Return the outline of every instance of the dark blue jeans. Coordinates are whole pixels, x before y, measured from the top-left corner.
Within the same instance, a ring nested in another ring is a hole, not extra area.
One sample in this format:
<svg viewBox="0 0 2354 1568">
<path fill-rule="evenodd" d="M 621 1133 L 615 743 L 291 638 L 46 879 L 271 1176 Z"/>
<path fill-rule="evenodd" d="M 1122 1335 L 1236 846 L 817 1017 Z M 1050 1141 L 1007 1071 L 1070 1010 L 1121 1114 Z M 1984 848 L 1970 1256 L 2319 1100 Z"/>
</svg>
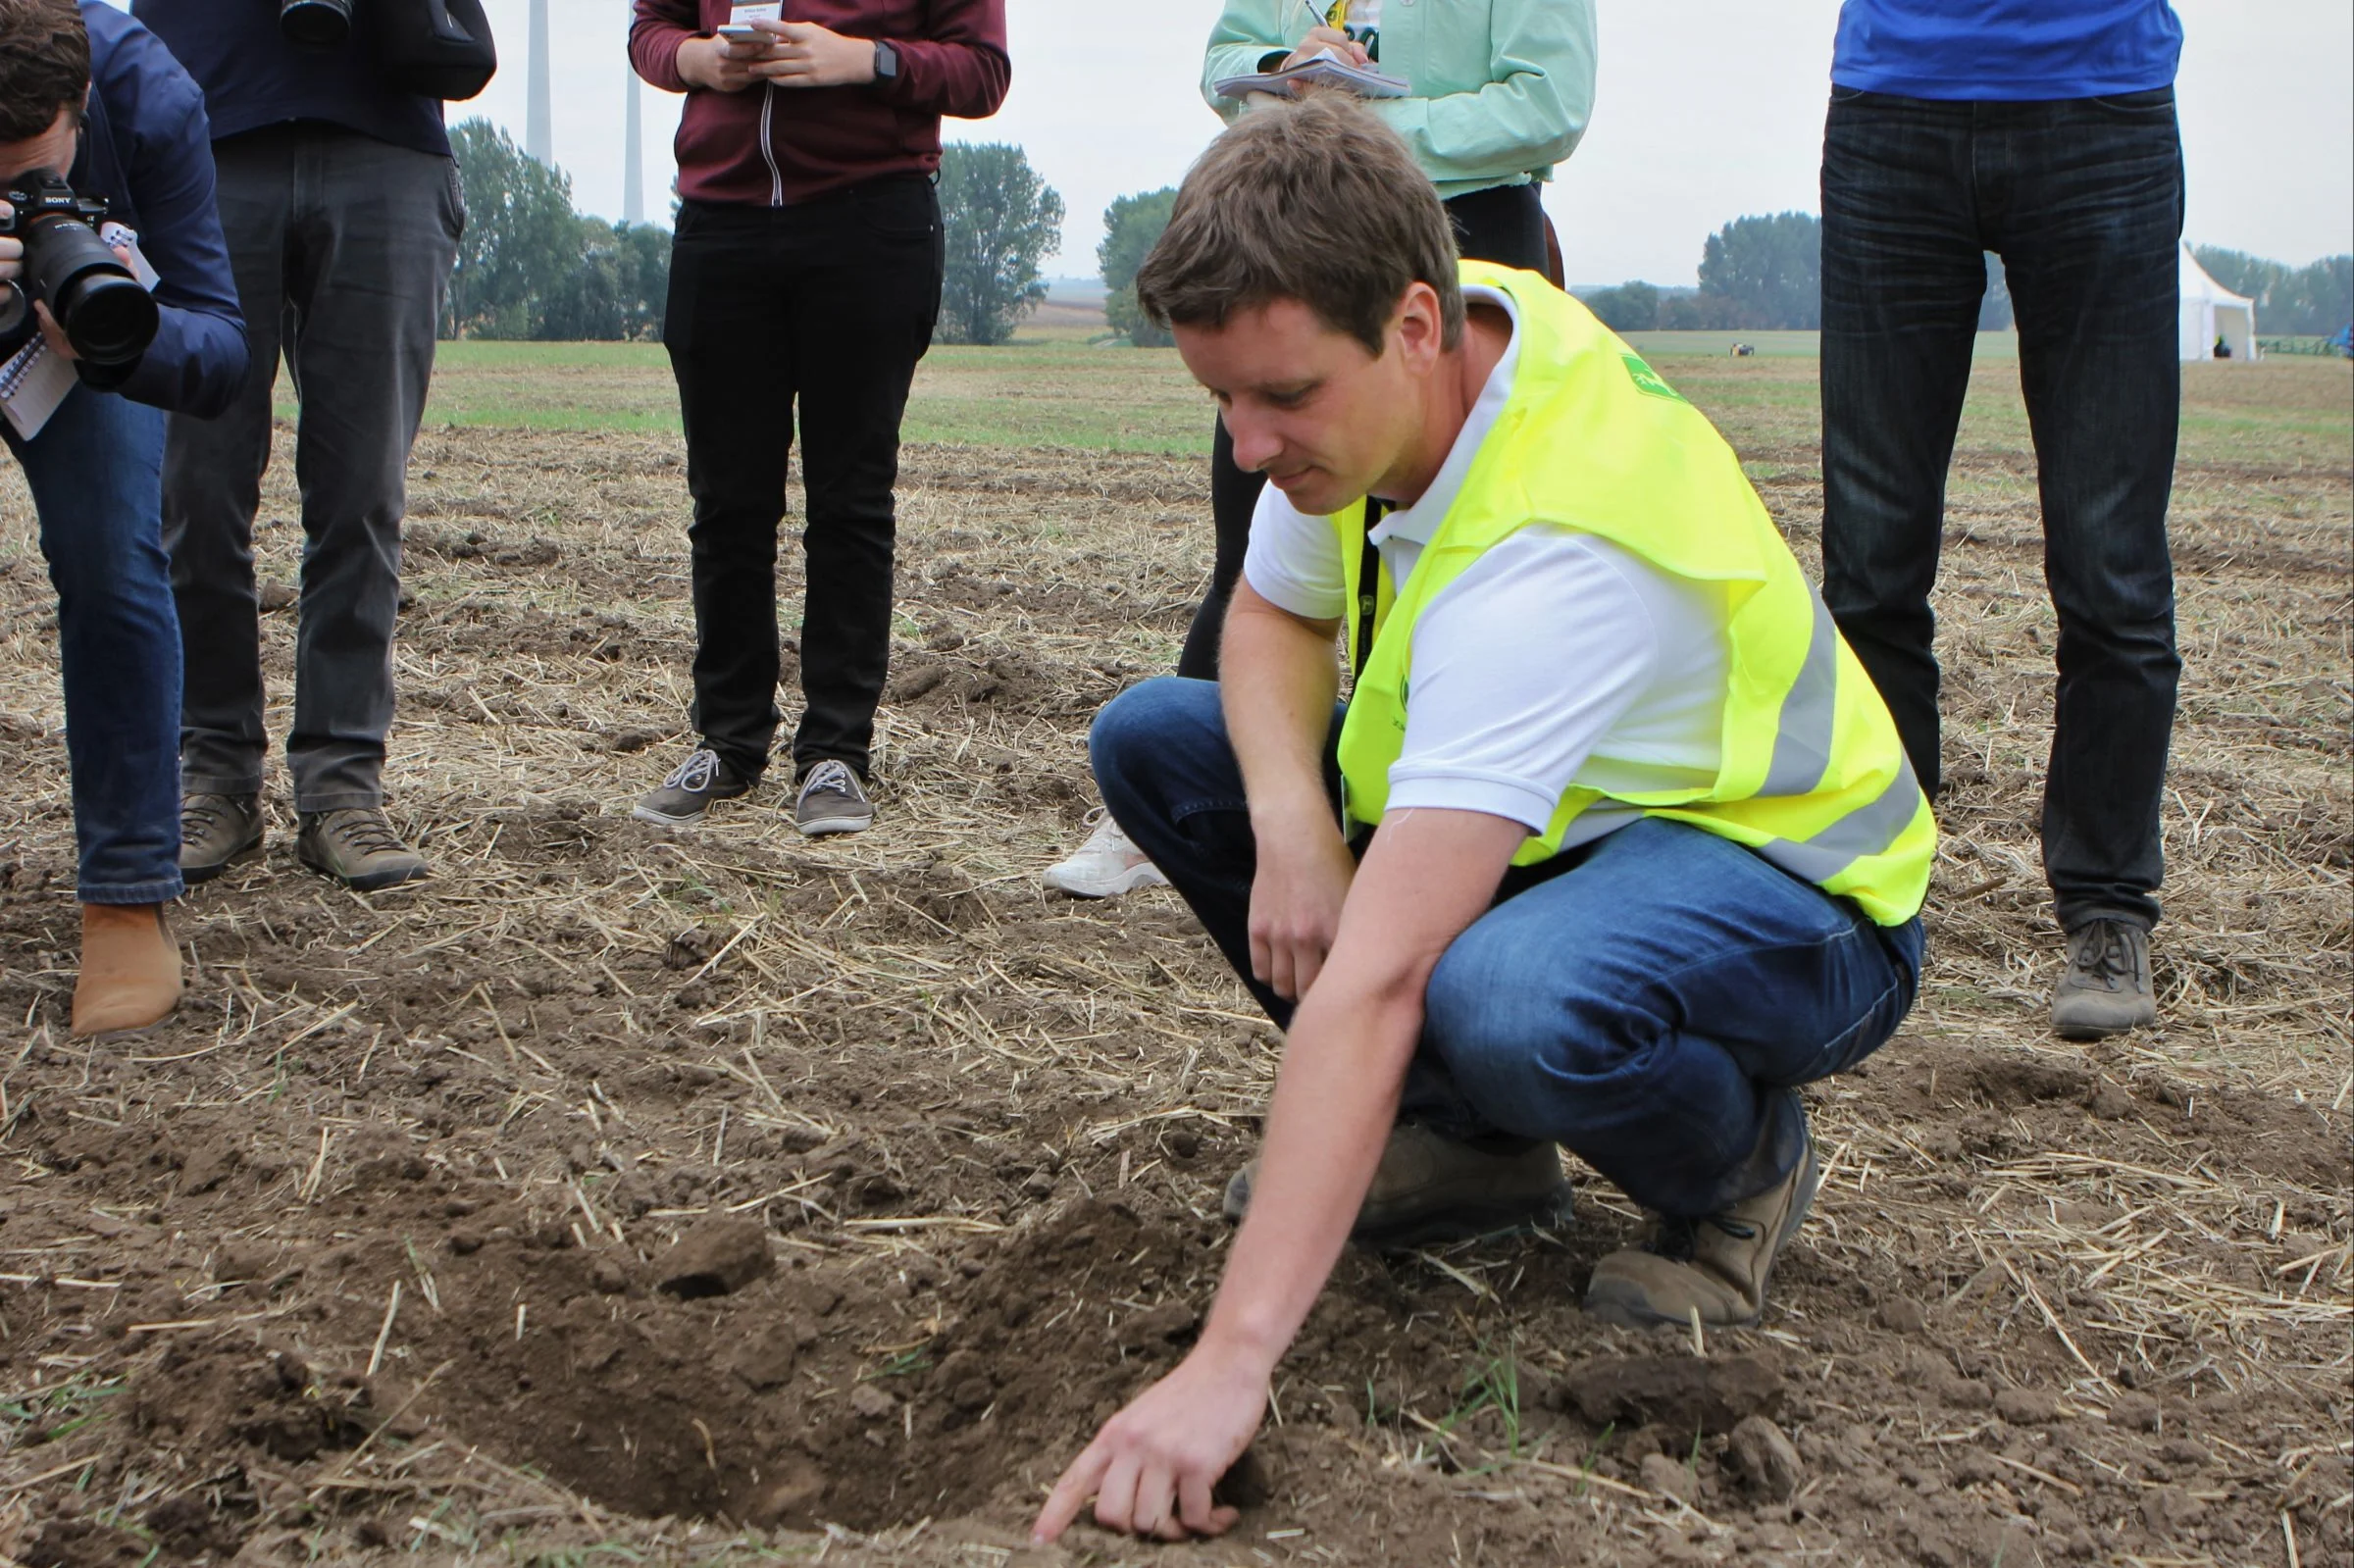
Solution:
<svg viewBox="0 0 2354 1568">
<path fill-rule="evenodd" d="M 1684 825 L 1650 818 L 1538 867 L 1508 872 L 1494 906 L 1451 944 L 1428 984 L 1421 1044 L 1408 1074 L 1401 1114 L 1461 1140 L 1552 1140 L 1571 1150 L 1647 1207 L 1683 1217 L 1710 1214 L 1776 1184 L 1800 1158 L 1806 1118 L 1796 1087 L 1845 1070 L 1886 1040 L 1913 1004 L 1922 949 L 1919 921 L 1889 929 L 1726 839 Z M 1170 677 L 1130 688 L 1099 715 L 1090 743 L 1096 775 L 1110 814 L 1167 876 L 1273 1020 L 1288 1026 L 1291 1007 L 1251 978 L 1247 925 L 1256 847 L 1215 683 Z"/>
<path fill-rule="evenodd" d="M 159 515 L 166 416 L 157 410 L 77 385 L 30 442 L 0 427 L 24 472 L 38 515 L 39 540 L 57 595 L 68 749 L 78 859 L 77 897 L 83 903 L 132 905 L 164 902 L 180 896 L 179 744 L 182 654 Z"/>
<path fill-rule="evenodd" d="M 1922 784 L 1934 794 L 1939 779 L 1938 675 L 1929 603 L 1941 539 L 1945 481 L 1969 376 L 1988 249 L 2003 257 L 2016 313 L 2021 384 L 2038 460 L 2046 575 L 2059 622 L 2057 715 L 2041 823 L 2045 868 L 2064 928 L 2107 915 L 2153 926 L 2162 872 L 2159 816 L 2179 668 L 2166 521 L 2178 422 L 2177 293 L 2183 172 L 2172 90 L 2039 104 L 1931 101 L 1836 89 L 1829 109 L 1822 168 L 1823 596 L 1837 624 L 1886 699 Z"/>
</svg>

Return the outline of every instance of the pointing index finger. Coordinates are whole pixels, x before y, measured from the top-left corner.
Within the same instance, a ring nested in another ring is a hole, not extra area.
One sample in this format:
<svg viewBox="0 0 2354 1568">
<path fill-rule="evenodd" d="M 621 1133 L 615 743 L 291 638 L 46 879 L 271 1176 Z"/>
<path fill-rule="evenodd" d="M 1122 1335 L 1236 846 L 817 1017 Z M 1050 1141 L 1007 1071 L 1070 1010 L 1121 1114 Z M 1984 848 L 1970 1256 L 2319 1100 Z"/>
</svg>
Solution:
<svg viewBox="0 0 2354 1568">
<path fill-rule="evenodd" d="M 1093 1494 L 1109 1465 L 1110 1456 L 1100 1441 L 1091 1443 L 1072 1463 L 1061 1476 L 1033 1526 L 1032 1539 L 1037 1543 L 1049 1543 L 1056 1540 L 1073 1521 Z"/>
</svg>

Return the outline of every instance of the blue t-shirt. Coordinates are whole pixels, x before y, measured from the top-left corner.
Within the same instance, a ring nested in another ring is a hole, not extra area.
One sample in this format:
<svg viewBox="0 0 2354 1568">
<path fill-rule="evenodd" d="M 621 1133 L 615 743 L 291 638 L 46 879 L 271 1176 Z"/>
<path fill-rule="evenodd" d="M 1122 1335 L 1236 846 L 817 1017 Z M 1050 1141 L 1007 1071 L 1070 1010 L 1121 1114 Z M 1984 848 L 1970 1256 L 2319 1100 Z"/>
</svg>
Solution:
<svg viewBox="0 0 2354 1568">
<path fill-rule="evenodd" d="M 2110 96 L 2168 86 L 2175 80 L 2182 37 L 2180 22 L 2167 0 L 1843 0 L 1831 73 L 1835 86 L 1929 99 L 2033 101 Z"/>
<path fill-rule="evenodd" d="M 446 157 L 449 151 L 439 100 L 390 90 L 378 76 L 361 37 L 333 48 L 304 47 L 286 40 L 280 27 L 281 0 L 132 0 L 131 13 L 165 42 L 202 88 L 216 141 L 288 122 L 315 121 L 337 125 L 391 144 Z"/>
</svg>

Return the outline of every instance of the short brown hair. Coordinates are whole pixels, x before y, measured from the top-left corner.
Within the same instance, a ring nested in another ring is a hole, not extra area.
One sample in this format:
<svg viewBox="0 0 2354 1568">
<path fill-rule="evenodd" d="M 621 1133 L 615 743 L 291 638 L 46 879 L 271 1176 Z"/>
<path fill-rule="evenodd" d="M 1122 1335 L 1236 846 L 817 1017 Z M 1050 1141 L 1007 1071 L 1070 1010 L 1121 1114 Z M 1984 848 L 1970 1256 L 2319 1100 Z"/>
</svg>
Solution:
<svg viewBox="0 0 2354 1568">
<path fill-rule="evenodd" d="M 87 31 L 75 0 L 0 0 L 0 142 L 25 141 L 50 128 L 62 107 L 78 119 L 90 80 L 90 55 Z"/>
<path fill-rule="evenodd" d="M 1428 282 L 1441 301 L 1444 347 L 1458 344 L 1464 317 L 1454 229 L 1435 189 L 1398 135 L 1348 94 L 1317 92 L 1254 108 L 1216 139 L 1186 175 L 1164 232 L 1135 278 L 1141 309 L 1160 324 L 1223 326 L 1233 312 L 1289 298 L 1306 304 L 1327 327 L 1356 338 L 1377 358 L 1384 350 L 1385 329 L 1410 282 Z"/>
</svg>

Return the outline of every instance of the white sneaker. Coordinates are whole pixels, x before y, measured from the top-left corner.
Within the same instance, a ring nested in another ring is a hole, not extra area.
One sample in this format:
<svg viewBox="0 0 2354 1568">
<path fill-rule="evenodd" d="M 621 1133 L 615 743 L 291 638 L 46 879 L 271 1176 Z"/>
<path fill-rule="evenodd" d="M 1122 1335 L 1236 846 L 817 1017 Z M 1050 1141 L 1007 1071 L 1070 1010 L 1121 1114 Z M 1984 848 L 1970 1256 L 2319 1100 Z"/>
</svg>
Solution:
<svg viewBox="0 0 2354 1568">
<path fill-rule="evenodd" d="M 1166 885 L 1167 880 L 1105 812 L 1096 830 L 1077 851 L 1046 872 L 1042 880 L 1048 887 L 1076 897 L 1100 898 L 1117 896 L 1144 887 Z"/>
</svg>

